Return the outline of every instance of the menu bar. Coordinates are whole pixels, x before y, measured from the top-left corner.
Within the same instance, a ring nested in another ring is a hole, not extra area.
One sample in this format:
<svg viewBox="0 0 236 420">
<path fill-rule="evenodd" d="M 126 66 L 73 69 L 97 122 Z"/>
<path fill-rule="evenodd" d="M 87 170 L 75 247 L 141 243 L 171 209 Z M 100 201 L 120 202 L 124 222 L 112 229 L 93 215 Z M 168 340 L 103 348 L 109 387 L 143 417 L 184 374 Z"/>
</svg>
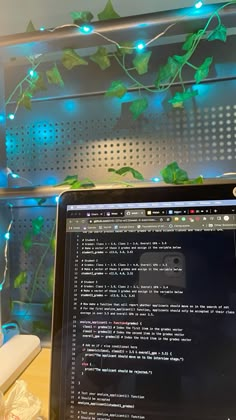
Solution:
<svg viewBox="0 0 236 420">
<path fill-rule="evenodd" d="M 87 233 L 118 232 L 131 232 L 172 231 L 205 230 L 229 230 L 236 229 L 236 215 L 223 214 L 221 215 L 195 215 L 167 217 L 147 218 L 100 219 L 89 219 L 85 218 L 77 219 L 71 218 L 67 219 L 66 231 L 71 233 L 76 232 Z"/>
</svg>

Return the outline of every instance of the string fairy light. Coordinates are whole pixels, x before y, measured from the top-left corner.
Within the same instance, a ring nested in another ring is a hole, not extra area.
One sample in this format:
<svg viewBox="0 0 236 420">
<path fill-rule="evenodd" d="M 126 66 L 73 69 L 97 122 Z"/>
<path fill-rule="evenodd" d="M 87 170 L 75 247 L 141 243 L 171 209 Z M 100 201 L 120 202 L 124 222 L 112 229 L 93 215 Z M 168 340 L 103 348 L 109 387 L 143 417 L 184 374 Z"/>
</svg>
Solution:
<svg viewBox="0 0 236 420">
<path fill-rule="evenodd" d="M 8 204 L 8 205 L 10 209 L 11 219 L 8 225 L 7 230 L 4 236 L 5 240 L 4 253 L 4 259 L 5 263 L 4 267 L 3 278 L 1 282 L 0 283 L 0 293 L 3 289 L 3 287 L 6 281 L 6 278 L 8 270 L 8 266 L 9 262 L 8 257 L 9 244 L 10 234 L 13 223 L 13 205 L 9 203 Z"/>
<path fill-rule="evenodd" d="M 4 235 L 5 243 L 3 254 L 4 256 L 4 267 L 2 280 L 0 282 L 0 348 L 3 342 L 3 338 L 2 319 L 2 291 L 6 282 L 7 278 L 7 275 L 9 267 L 9 260 L 8 256 L 9 252 L 9 242 L 11 235 L 11 231 L 14 219 L 13 210 L 13 206 L 11 203 L 7 203 L 10 210 L 10 215 L 11 215 L 9 223 L 6 231 Z M 12 175 L 12 178 L 21 178 L 25 180 L 29 183 L 33 185 L 32 182 L 25 178 L 24 178 L 17 174 L 13 173 L 11 169 L 7 167 L 7 177 Z"/>
<path fill-rule="evenodd" d="M 10 221 L 8 225 L 7 230 L 4 236 L 5 240 L 4 253 L 4 268 L 3 275 L 2 279 L 0 283 L 0 347 L 1 345 L 3 340 L 2 323 L 2 303 L 1 305 L 2 299 L 2 291 L 7 279 L 7 276 L 9 265 L 8 253 L 9 249 L 9 243 L 10 235 L 13 223 L 13 205 L 9 203 L 8 202 L 8 206 L 10 210 L 10 214 L 11 216 Z"/>
<path fill-rule="evenodd" d="M 119 43 L 113 39 L 110 38 L 97 31 L 93 30 L 93 27 L 89 25 L 82 25 L 82 26 L 72 23 L 70 24 L 66 24 L 58 26 L 52 29 L 48 29 L 47 31 L 50 32 L 54 32 L 61 29 L 69 28 L 73 28 L 73 27 L 78 29 L 84 34 L 92 35 L 96 35 L 102 38 L 108 42 L 118 47 L 119 49 L 122 48 L 122 44 Z M 134 51 L 138 49 L 139 50 L 141 50 L 145 48 L 159 38 L 163 36 L 174 26 L 187 17 L 185 16 L 181 18 L 176 22 L 169 25 L 165 30 L 158 34 L 147 42 L 139 42 L 134 44 L 134 46 L 126 46 L 125 49 Z"/>
<path fill-rule="evenodd" d="M 46 29 L 42 27 L 38 30 L 45 32 L 50 32 L 52 33 L 58 30 L 69 28 L 74 28 L 78 29 L 84 35 L 96 35 L 102 38 L 106 41 L 114 45 L 119 49 L 122 48 L 122 44 L 119 43 L 113 39 L 106 36 L 99 32 L 95 31 L 92 25 L 88 24 L 78 25 L 74 23 L 59 25 L 54 28 L 50 29 Z M 155 41 L 166 34 L 171 28 L 187 17 L 183 16 L 176 22 L 171 24 L 163 31 L 151 39 L 145 42 L 138 41 L 132 46 L 126 46 L 125 49 L 133 51 L 142 52 L 146 47 L 150 45 Z M 8 104 L 18 89 L 25 81 L 29 83 L 29 79 L 37 75 L 36 69 L 40 64 L 40 62 L 35 65 L 29 70 L 26 76 L 16 87 L 8 99 L 6 104 Z M 19 102 L 18 102 L 14 111 L 14 112 L 8 115 L 8 119 L 14 120 L 16 114 L 19 107 Z"/>
<path fill-rule="evenodd" d="M 83 23 L 81 26 L 75 23 L 71 23 L 60 25 L 50 29 L 46 29 L 42 26 L 39 30 L 41 31 L 54 33 L 55 31 L 67 28 L 75 28 L 79 30 L 82 35 L 97 36 L 103 39 L 109 43 L 115 46 L 119 49 L 125 48 L 125 50 L 136 51 L 137 53 L 141 53 L 148 47 L 160 38 L 166 34 L 175 26 L 188 18 L 188 15 L 183 15 L 175 22 L 166 27 L 163 31 L 157 34 L 152 38 L 145 41 L 141 41 L 133 42 L 133 45 L 126 45 L 123 48 L 122 44 L 111 38 L 95 30 L 93 26 L 89 23 Z M 34 78 L 37 74 L 36 69 L 41 63 L 40 59 L 37 64 L 34 64 L 25 77 L 16 87 L 6 102 L 7 106 L 19 88 L 22 89 L 22 84 L 25 82 L 32 83 L 30 79 Z M 205 33 L 208 29 L 211 22 L 214 17 L 217 17 L 219 20 L 219 12 L 225 8 L 233 3 L 236 3 L 236 0 L 232 0 L 222 5 L 216 10 L 212 14 L 208 20 L 207 24 L 202 32 Z M 201 9 L 203 5 L 203 0 L 196 0 L 195 5 L 194 3 L 193 8 L 197 11 Z M 8 119 L 14 120 L 17 111 L 20 103 L 18 101 L 14 112 L 8 115 Z M 194 42 L 194 46 L 197 47 L 202 37 L 202 36 Z M 129 76 L 130 76 L 129 72 L 124 69 Z M 139 85 L 139 82 L 135 82 Z M 156 93 L 156 90 L 152 91 Z M 39 55 L 41 58 L 42 54 Z"/>
<path fill-rule="evenodd" d="M 12 177 L 14 179 L 21 179 L 25 181 L 31 185 L 33 185 L 33 183 L 28 179 L 18 174 L 13 172 L 8 166 L 6 169 L 6 172 L 7 178 L 10 177 Z"/>
</svg>

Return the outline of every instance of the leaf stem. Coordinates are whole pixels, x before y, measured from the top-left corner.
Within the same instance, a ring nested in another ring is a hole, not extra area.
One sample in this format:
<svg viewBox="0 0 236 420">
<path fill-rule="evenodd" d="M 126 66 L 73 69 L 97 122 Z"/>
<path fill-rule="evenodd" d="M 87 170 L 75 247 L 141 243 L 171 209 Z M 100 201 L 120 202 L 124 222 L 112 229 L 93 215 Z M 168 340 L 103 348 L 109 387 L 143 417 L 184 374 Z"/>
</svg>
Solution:
<svg viewBox="0 0 236 420">
<path fill-rule="evenodd" d="M 44 288 L 39 284 L 38 285 L 38 289 L 42 291 L 40 292 L 43 292 L 47 297 L 51 297 L 51 294 Z"/>
<path fill-rule="evenodd" d="M 183 90 L 185 93 L 186 90 L 183 79 L 182 74 L 182 70 L 179 75 L 180 82 Z"/>
<path fill-rule="evenodd" d="M 51 246 L 51 241 L 53 238 L 55 230 L 56 222 L 54 222 L 50 237 L 49 243 L 48 243 L 46 248 L 43 254 L 40 259 L 39 263 L 34 275 L 32 289 L 30 294 L 29 303 L 33 302 L 32 301 L 33 296 L 35 292 L 37 282 L 39 273 L 45 258 Z"/>
<path fill-rule="evenodd" d="M 195 66 L 188 61 L 186 61 L 186 63 L 187 65 L 195 70 L 198 70 L 198 68 L 199 67 Z"/>
<path fill-rule="evenodd" d="M 35 242 L 34 242 L 33 241 L 32 246 L 36 245 L 34 246 L 39 246 L 46 247 L 49 245 L 45 243 Z"/>
<path fill-rule="evenodd" d="M 198 31 L 198 35 L 193 43 L 192 47 L 186 55 L 186 59 L 173 77 L 171 81 L 169 83 L 164 89 L 158 91 L 162 91 L 169 90 L 169 89 L 175 81 L 178 76 L 180 76 L 181 73 L 184 66 L 189 63 L 189 60 L 192 56 L 196 50 L 200 42 L 206 33 L 210 24 L 214 18 L 214 17 L 218 15 L 221 10 L 230 5 L 233 3 L 236 3 L 236 0 L 231 1 L 233 2 L 229 2 L 220 7 L 214 12 L 212 14 L 208 20 L 203 30 Z"/>
<path fill-rule="evenodd" d="M 216 16 L 218 20 L 218 24 L 220 24 L 217 26 L 221 26 L 221 19 L 218 13 L 216 11 Z"/>
<path fill-rule="evenodd" d="M 22 86 L 24 82 L 26 82 L 30 84 L 30 77 L 31 77 L 28 73 L 18 84 L 10 95 L 6 101 L 5 105 L 7 105 L 9 104 L 11 100 L 14 96 L 18 89 L 22 89 Z M 34 71 L 36 70 L 41 63 L 41 61 L 40 61 L 31 69 Z M 18 110 L 18 106 L 15 111 L 16 112 L 17 108 Z"/>
<path fill-rule="evenodd" d="M 136 79 L 135 78 L 135 77 L 131 75 L 125 65 L 125 56 L 123 56 L 123 63 L 121 62 L 117 56 L 117 55 L 114 54 L 114 58 L 115 58 L 117 62 L 126 74 L 135 84 L 136 86 L 141 88 L 149 92 L 155 92 L 155 89 L 151 89 L 144 85 Z"/>
</svg>

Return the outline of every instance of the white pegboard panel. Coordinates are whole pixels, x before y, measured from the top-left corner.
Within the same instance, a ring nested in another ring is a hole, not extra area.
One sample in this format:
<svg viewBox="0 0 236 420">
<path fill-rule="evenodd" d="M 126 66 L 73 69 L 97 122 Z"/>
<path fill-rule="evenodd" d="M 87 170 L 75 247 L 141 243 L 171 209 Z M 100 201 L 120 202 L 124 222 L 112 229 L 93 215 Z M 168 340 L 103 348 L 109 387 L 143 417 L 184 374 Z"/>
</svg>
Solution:
<svg viewBox="0 0 236 420">
<path fill-rule="evenodd" d="M 173 110 L 160 118 L 147 115 L 149 122 L 149 130 L 144 132 L 144 128 L 125 130 L 113 129 L 117 124 L 117 119 L 109 118 L 74 121 L 64 121 L 56 122 L 54 126 L 50 123 L 43 122 L 27 126 L 20 126 L 16 128 L 8 128 L 7 137 L 7 144 L 8 166 L 16 172 L 39 184 L 42 177 L 53 175 L 59 179 L 73 173 L 79 173 L 81 177 L 98 177 L 98 173 L 104 176 L 105 169 L 110 167 L 133 166 L 150 176 L 154 175 L 158 169 L 175 159 L 182 165 L 195 166 L 199 163 L 220 162 L 234 161 L 235 168 L 236 150 L 236 105 L 223 107 L 206 108 L 196 111 Z"/>
<path fill-rule="evenodd" d="M 6 140 L 7 154 L 7 164 L 13 171 L 30 180 L 37 186 L 60 181 L 67 175 L 78 174 L 80 178 L 88 177 L 96 181 L 105 181 L 108 167 L 133 166 L 142 172 L 147 179 L 158 174 L 164 166 L 174 160 L 187 169 L 192 177 L 201 174 L 205 176 L 215 176 L 227 171 L 233 171 L 236 166 L 236 107 L 234 95 L 235 81 L 198 87 L 203 93 L 193 100 L 187 101 L 184 109 L 172 109 L 168 103 L 168 97 L 165 97 L 161 104 L 160 99 L 154 97 L 150 98 L 150 105 L 147 112 L 135 122 L 132 118 L 128 109 L 133 96 L 129 94 L 129 102 L 120 103 L 100 96 L 69 100 L 63 100 L 34 103 L 32 112 L 21 110 L 14 121 L 8 123 Z"/>
</svg>

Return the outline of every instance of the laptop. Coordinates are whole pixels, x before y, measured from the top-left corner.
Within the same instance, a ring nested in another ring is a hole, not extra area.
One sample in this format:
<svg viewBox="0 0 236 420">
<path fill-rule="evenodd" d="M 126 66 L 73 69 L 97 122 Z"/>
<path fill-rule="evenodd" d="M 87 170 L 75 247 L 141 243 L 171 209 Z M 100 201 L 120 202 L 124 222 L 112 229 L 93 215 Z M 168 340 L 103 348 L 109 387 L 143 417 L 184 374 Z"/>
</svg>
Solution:
<svg viewBox="0 0 236 420">
<path fill-rule="evenodd" d="M 58 207 L 57 240 L 54 303 L 50 403 L 50 419 L 65 420 L 124 420 L 236 420 L 236 185 L 235 181 L 214 185 L 190 186 L 173 186 L 93 190 L 66 191 L 60 197 Z"/>
</svg>

